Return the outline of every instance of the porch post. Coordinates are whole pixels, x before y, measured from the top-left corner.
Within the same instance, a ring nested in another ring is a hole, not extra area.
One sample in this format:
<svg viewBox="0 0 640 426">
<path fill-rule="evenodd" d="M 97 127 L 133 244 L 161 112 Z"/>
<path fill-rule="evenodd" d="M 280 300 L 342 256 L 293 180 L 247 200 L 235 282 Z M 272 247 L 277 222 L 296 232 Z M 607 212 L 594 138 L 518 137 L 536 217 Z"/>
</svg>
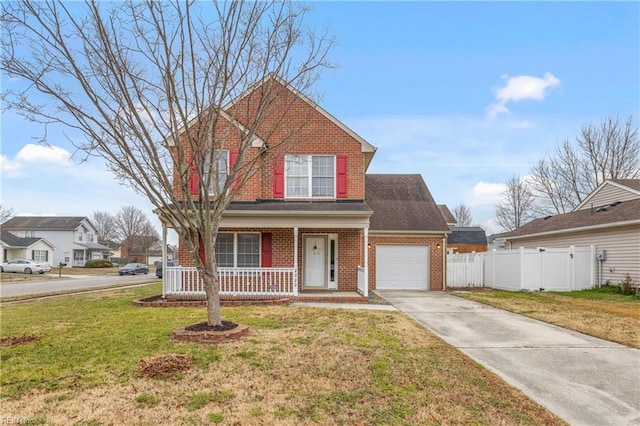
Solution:
<svg viewBox="0 0 640 426">
<path fill-rule="evenodd" d="M 369 254 L 368 243 L 368 227 L 365 227 L 364 230 L 364 297 L 368 297 L 368 258 Z"/>
<path fill-rule="evenodd" d="M 294 227 L 294 245 L 293 249 L 294 257 L 294 272 L 293 276 L 294 296 L 298 297 L 298 227 Z"/>
<path fill-rule="evenodd" d="M 166 286 L 167 266 L 167 229 L 164 223 L 162 223 L 162 260 L 161 258 L 162 266 L 162 298 L 164 299 L 166 295 L 166 291 L 165 286 Z"/>
</svg>

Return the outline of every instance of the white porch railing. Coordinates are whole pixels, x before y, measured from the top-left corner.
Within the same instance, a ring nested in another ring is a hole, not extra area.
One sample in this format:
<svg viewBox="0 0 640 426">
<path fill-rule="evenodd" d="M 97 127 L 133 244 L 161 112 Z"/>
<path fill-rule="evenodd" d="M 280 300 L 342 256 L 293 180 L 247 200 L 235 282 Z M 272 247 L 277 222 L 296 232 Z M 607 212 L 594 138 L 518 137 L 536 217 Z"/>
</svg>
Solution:
<svg viewBox="0 0 640 426">
<path fill-rule="evenodd" d="M 367 295 L 366 288 L 365 272 L 365 268 L 361 266 L 357 266 L 357 289 L 359 293 L 366 296 Z"/>
<path fill-rule="evenodd" d="M 218 268 L 220 295 L 249 296 L 297 296 L 296 268 Z M 204 283 L 200 278 L 196 267 L 168 267 L 164 275 L 163 291 L 164 295 L 179 295 L 183 296 L 196 295 L 205 295 Z"/>
</svg>

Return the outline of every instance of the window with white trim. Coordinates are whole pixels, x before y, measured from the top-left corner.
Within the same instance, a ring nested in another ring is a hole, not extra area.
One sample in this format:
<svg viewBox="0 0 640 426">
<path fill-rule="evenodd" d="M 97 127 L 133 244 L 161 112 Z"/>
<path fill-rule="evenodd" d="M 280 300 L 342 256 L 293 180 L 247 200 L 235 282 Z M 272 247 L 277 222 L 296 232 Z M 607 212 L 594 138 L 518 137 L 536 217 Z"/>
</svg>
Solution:
<svg viewBox="0 0 640 426">
<path fill-rule="evenodd" d="M 47 251 L 45 250 L 33 250 L 33 260 L 37 262 L 47 262 Z"/>
<path fill-rule="evenodd" d="M 216 240 L 216 262 L 218 267 L 236 267 L 240 268 L 253 267 L 260 267 L 260 245 L 261 241 L 259 233 L 219 233 Z"/>
<path fill-rule="evenodd" d="M 286 155 L 285 160 L 286 198 L 335 198 L 335 156 L 327 155 Z"/>
<path fill-rule="evenodd" d="M 204 166 L 205 174 L 203 177 L 204 182 L 208 182 L 209 177 L 208 173 L 214 173 L 211 177 L 211 181 L 208 192 L 209 195 L 216 195 L 221 192 L 226 182 L 228 174 L 228 166 L 229 152 L 225 150 L 218 150 L 214 152 L 214 166 L 211 167 L 210 157 L 206 157 Z"/>
</svg>

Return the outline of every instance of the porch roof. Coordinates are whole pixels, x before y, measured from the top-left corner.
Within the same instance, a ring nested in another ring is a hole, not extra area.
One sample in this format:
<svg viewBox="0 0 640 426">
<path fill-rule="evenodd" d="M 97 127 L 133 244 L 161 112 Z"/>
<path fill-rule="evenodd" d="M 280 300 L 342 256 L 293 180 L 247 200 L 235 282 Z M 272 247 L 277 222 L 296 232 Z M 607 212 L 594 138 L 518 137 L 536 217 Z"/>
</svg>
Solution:
<svg viewBox="0 0 640 426">
<path fill-rule="evenodd" d="M 223 214 L 221 227 L 266 227 L 289 228 L 295 227 L 308 228 L 361 228 L 368 227 L 369 219 L 373 212 L 369 206 L 362 200 L 318 201 L 293 201 L 259 200 L 255 202 L 232 202 Z"/>
</svg>

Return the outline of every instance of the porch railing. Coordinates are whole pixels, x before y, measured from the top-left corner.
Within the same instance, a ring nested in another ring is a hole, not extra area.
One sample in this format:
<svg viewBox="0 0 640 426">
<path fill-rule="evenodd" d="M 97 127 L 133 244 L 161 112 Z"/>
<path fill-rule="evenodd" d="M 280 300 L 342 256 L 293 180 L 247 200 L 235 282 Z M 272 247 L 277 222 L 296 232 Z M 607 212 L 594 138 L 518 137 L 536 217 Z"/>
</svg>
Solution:
<svg viewBox="0 0 640 426">
<path fill-rule="evenodd" d="M 366 297 L 368 294 L 366 287 L 365 272 L 365 268 L 361 266 L 357 266 L 357 288 L 358 292 Z"/>
<path fill-rule="evenodd" d="M 298 296 L 298 291 L 295 268 L 218 268 L 220 295 L 249 296 Z M 164 277 L 164 295 L 205 295 L 204 285 L 196 267 L 168 267 Z"/>
</svg>

